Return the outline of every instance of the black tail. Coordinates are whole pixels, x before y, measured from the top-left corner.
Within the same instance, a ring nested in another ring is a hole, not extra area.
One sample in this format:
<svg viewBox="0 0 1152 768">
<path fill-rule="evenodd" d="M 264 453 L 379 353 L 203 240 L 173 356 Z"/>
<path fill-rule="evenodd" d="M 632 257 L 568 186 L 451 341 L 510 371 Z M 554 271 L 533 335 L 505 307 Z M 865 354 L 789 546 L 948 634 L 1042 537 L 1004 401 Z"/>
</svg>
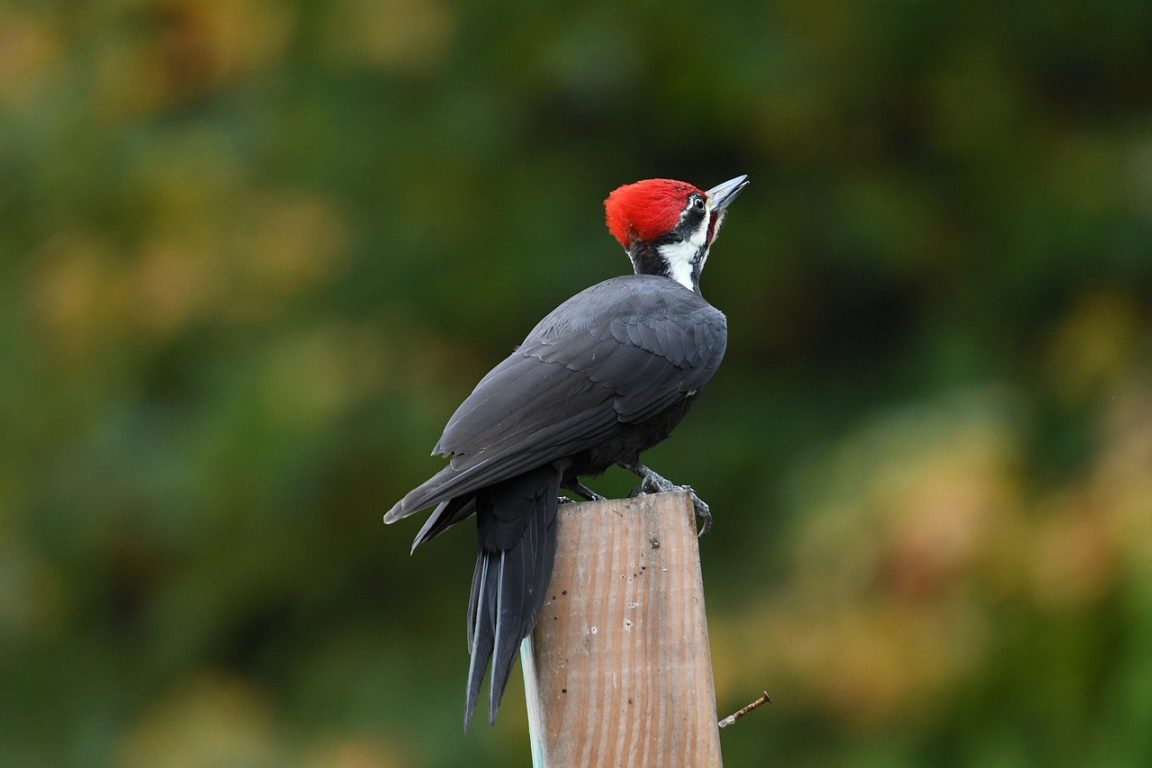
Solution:
<svg viewBox="0 0 1152 768">
<path fill-rule="evenodd" d="M 489 705 L 489 722 L 494 723 L 520 641 L 531 632 L 544 602 L 556 551 L 556 514 L 561 473 L 550 464 L 520 476 L 480 490 L 475 497 L 479 539 L 479 549 L 468 608 L 468 644 L 471 657 L 466 701 L 465 728 L 470 725 L 488 661 L 492 662 Z"/>
</svg>

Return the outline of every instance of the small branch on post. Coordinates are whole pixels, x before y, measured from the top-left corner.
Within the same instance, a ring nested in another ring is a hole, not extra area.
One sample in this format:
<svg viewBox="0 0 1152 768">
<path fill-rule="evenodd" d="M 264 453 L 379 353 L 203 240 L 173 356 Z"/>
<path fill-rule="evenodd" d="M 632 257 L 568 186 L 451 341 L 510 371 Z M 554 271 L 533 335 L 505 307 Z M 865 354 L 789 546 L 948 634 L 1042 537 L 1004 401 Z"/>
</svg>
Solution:
<svg viewBox="0 0 1152 768">
<path fill-rule="evenodd" d="M 663 493 L 628 499 L 564 505 L 559 509 L 559 544 L 551 585 L 535 631 L 521 647 L 534 768 L 604 765 L 637 768 L 652 766 L 721 766 L 721 755 L 692 497 L 685 493 Z"/>
<path fill-rule="evenodd" d="M 738 710 L 731 715 L 719 721 L 718 728 L 722 729 L 733 724 L 740 718 L 762 705 L 766 703 L 771 703 L 771 699 L 767 691 L 763 691 L 761 696 Z"/>
</svg>

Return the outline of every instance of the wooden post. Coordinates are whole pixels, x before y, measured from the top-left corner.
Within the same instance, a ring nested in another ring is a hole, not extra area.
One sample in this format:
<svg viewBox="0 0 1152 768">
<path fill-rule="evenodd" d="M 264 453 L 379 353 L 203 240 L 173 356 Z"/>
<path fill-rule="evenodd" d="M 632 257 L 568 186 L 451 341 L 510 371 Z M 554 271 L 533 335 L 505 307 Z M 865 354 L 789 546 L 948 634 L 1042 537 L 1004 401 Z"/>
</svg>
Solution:
<svg viewBox="0 0 1152 768">
<path fill-rule="evenodd" d="M 529 718 L 534 768 L 574 768 L 588 766 L 639 768 L 722 765 L 695 524 L 690 497 L 685 493 L 667 493 L 620 500 L 562 505 L 559 512 L 558 551 L 548 596 L 535 630 L 521 648 Z"/>
</svg>

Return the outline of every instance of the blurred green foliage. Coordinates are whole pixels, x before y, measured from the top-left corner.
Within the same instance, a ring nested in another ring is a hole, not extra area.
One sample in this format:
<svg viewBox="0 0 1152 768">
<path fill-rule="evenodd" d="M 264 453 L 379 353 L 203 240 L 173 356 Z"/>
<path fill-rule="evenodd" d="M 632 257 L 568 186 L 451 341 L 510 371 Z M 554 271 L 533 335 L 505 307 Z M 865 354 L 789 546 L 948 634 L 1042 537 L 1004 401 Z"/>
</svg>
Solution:
<svg viewBox="0 0 1152 768">
<path fill-rule="evenodd" d="M 615 185 L 658 175 L 710 185 L 744 172 L 754 182 L 735 204 L 704 279 L 704 293 L 730 316 L 731 347 L 722 372 L 675 437 L 648 457 L 662 473 L 697 487 L 716 512 L 716 531 L 702 542 L 720 710 L 732 711 L 767 688 L 775 701 L 722 734 L 729 766 L 1142 766 L 1152 763 L 1152 5 L 1145 0 L 1038 2 L 785 0 L 725 3 L 470 3 L 445 0 L 41 0 L 0 4 L 0 766 L 526 766 L 523 702 L 514 682 L 497 727 L 462 734 L 465 602 L 474 541 L 465 529 L 407 557 L 415 524 L 384 529 L 379 515 L 440 463 L 425 456 L 454 406 L 548 308 L 628 264 L 602 227 L 600 201 Z M 610 472 L 596 487 L 624 494 L 632 479 Z"/>
</svg>

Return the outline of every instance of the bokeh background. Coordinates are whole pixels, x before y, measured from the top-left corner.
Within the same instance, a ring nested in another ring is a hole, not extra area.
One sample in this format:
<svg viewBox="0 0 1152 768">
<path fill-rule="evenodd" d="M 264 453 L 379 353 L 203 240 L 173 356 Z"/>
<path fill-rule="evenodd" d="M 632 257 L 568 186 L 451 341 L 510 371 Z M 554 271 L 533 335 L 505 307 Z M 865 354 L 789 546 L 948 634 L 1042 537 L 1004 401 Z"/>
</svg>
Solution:
<svg viewBox="0 0 1152 768">
<path fill-rule="evenodd" d="M 452 408 L 551 306 L 628 265 L 602 226 L 601 200 L 614 186 L 653 175 L 688 179 L 704 187 L 750 173 L 704 274 L 704 293 L 730 317 L 727 363 L 678 433 L 646 458 L 666 476 L 695 486 L 716 511 L 716 530 L 701 543 L 721 715 L 768 691 L 775 701 L 722 733 L 728 766 L 1144 766 L 1152 764 L 1152 5 L 1146 0 L 950 0 L 502 3 L 443 0 L 6 0 L 0 12 L 0 766 L 30 767 L 513 766 L 529 764 L 519 672 L 496 727 L 463 732 L 464 615 L 474 539 L 465 527 L 408 557 L 417 520 L 385 528 L 380 515 L 441 463 L 427 456 Z M 596 487 L 622 495 L 634 480 L 610 471 Z"/>
</svg>

